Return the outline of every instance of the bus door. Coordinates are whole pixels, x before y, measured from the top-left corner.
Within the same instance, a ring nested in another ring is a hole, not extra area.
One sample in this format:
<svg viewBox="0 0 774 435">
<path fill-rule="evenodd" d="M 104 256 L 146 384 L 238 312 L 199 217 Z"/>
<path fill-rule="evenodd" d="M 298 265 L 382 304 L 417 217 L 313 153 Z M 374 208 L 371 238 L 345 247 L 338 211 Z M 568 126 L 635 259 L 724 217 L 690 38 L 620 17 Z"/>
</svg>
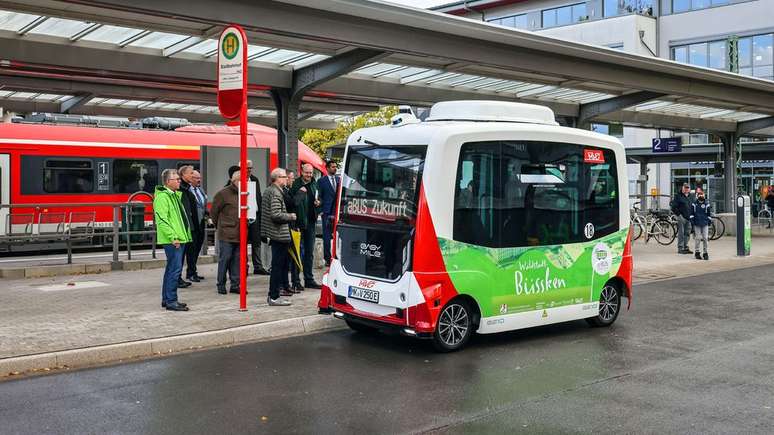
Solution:
<svg viewBox="0 0 774 435">
<path fill-rule="evenodd" d="M 0 204 L 10 204 L 10 156 L 7 154 L 0 154 Z M 0 211 L 0 231 L 6 235 L 8 223 L 7 223 L 9 212 L 9 208 L 2 208 Z"/>
</svg>

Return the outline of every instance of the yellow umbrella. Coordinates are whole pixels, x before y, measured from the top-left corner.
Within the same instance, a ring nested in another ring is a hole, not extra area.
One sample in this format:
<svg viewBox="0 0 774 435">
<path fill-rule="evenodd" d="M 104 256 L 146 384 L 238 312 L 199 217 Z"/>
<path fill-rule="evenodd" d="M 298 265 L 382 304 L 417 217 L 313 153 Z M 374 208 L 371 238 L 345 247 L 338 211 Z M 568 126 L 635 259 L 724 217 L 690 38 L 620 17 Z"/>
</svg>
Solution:
<svg viewBox="0 0 774 435">
<path fill-rule="evenodd" d="M 299 230 L 295 229 L 290 229 L 291 243 L 288 249 L 289 254 L 291 258 L 295 263 L 300 273 L 302 273 L 303 269 L 300 251 L 300 244 L 301 234 Z"/>
</svg>

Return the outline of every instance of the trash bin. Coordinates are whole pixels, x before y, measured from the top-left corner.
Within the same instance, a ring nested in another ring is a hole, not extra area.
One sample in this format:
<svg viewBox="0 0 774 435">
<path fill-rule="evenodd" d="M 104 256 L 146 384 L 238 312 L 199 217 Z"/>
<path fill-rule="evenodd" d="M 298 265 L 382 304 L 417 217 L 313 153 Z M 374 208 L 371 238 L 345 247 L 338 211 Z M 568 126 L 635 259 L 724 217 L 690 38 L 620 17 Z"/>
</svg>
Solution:
<svg viewBox="0 0 774 435">
<path fill-rule="evenodd" d="M 121 231 L 127 231 L 127 224 L 130 231 L 140 231 L 144 230 L 145 224 L 145 206 L 141 204 L 139 205 L 134 205 L 123 207 L 121 207 Z M 130 239 L 132 244 L 142 243 L 144 239 L 144 234 L 132 234 Z M 122 238 L 123 243 L 127 241 L 127 235 L 123 235 Z"/>
</svg>

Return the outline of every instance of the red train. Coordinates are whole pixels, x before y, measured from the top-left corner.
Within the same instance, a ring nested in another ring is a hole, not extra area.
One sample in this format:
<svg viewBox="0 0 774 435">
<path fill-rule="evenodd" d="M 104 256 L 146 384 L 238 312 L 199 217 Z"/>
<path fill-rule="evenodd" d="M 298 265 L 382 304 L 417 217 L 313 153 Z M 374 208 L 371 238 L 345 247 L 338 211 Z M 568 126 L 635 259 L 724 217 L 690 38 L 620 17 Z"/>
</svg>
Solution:
<svg viewBox="0 0 774 435">
<path fill-rule="evenodd" d="M 13 208 L 9 213 L 8 209 L 0 209 L 0 234 L 9 234 L 12 225 L 22 224 L 21 215 L 37 214 L 35 222 L 40 219 L 40 211 L 52 215 L 58 212 L 67 213 L 76 209 L 64 205 L 73 203 L 126 202 L 132 193 L 139 191 L 153 192 L 154 187 L 159 183 L 161 171 L 190 164 L 198 167 L 201 146 L 239 147 L 238 128 L 208 125 L 190 125 L 171 131 L 128 128 L 116 128 L 15 123 L 2 123 L 0 127 L 0 203 L 13 205 L 62 203 L 63 207 L 50 207 L 36 211 L 32 208 Z M 275 129 L 259 125 L 249 124 L 248 148 L 269 149 L 269 167 L 277 166 L 277 134 Z M 320 157 L 299 141 L 299 161 L 311 163 L 318 171 L 323 171 L 324 163 Z M 94 207 L 96 228 L 112 227 L 113 215 L 112 207 Z M 0 252 L 11 250 L 10 244 L 0 242 Z M 210 198 L 217 192 L 207 192 Z"/>
</svg>

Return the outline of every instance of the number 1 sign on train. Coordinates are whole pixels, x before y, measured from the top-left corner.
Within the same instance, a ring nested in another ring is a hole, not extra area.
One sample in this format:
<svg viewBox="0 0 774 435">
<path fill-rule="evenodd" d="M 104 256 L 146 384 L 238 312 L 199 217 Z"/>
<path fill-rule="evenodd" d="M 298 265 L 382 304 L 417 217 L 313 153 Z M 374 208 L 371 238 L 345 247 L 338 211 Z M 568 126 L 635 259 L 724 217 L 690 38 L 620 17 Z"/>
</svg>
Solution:
<svg viewBox="0 0 774 435">
<path fill-rule="evenodd" d="M 247 39 L 242 28 L 234 25 L 226 28 L 222 33 L 219 40 L 217 73 L 218 77 L 218 87 L 217 102 L 221 114 L 225 119 L 233 120 L 239 117 L 246 98 L 247 80 L 246 70 L 247 66 Z"/>
</svg>

